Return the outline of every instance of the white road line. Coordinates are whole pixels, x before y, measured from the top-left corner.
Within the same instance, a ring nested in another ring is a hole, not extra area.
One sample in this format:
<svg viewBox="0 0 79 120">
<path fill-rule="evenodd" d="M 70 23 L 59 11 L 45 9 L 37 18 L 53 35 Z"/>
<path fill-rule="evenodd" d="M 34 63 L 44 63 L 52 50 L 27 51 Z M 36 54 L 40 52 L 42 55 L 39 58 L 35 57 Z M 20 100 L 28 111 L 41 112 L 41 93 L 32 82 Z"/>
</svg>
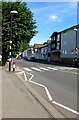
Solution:
<svg viewBox="0 0 79 120">
<path fill-rule="evenodd" d="M 54 70 L 58 70 L 58 69 L 50 67 L 46 67 L 49 69 Z"/>
<path fill-rule="evenodd" d="M 52 98 L 47 88 L 48 87 L 44 87 L 47 95 L 49 99 L 49 101 L 52 101 Z"/>
<path fill-rule="evenodd" d="M 42 87 L 46 87 L 45 86 L 36 82 L 32 81 L 30 81 L 30 82 Z"/>
<path fill-rule="evenodd" d="M 44 87 L 45 87 L 45 86 L 36 82 L 32 81 L 32 78 L 35 76 L 33 74 L 27 73 L 31 75 L 30 80 L 29 78 L 29 82 L 31 82 L 39 86 Z"/>
<path fill-rule="evenodd" d="M 31 69 L 27 68 L 22 68 L 25 70 L 29 72 L 32 71 Z"/>
<path fill-rule="evenodd" d="M 29 83 L 31 80 L 34 76 L 35 75 L 31 74 L 32 75 L 29 79 Z"/>
<path fill-rule="evenodd" d="M 41 69 L 46 71 L 50 69 L 48 69 L 42 67 L 38 67 Z"/>
<path fill-rule="evenodd" d="M 14 74 L 20 74 L 25 72 L 23 71 L 19 72 Z"/>
<path fill-rule="evenodd" d="M 27 82 L 27 78 L 25 72 L 24 73 L 24 77 Z"/>
<path fill-rule="evenodd" d="M 44 88 L 49 99 L 49 101 L 53 101 L 50 103 L 52 103 L 59 106 L 60 107 L 61 107 L 75 114 L 79 115 L 79 112 L 76 111 L 70 108 L 59 103 L 54 101 L 51 100 L 53 100 L 51 96 L 50 92 L 49 92 L 47 87 L 43 85 L 33 81 L 32 82 L 32 78 L 35 76 L 33 74 L 26 72 L 32 76 L 30 77 L 29 82 L 30 82 Z M 24 71 L 20 71 L 22 72 L 16 73 L 14 74 L 19 74 L 24 73 L 25 79 L 27 82 L 27 79 Z"/>
<path fill-rule="evenodd" d="M 61 104 L 54 101 L 52 101 L 52 103 L 58 105 L 58 106 L 63 108 L 75 114 L 79 115 L 79 112 L 76 111 L 72 109 Z"/>
<path fill-rule="evenodd" d="M 39 69 L 34 67 L 30 67 L 33 69 L 37 71 L 42 71 Z"/>
<path fill-rule="evenodd" d="M 35 76 L 33 74 L 27 73 L 31 75 L 32 75 L 30 79 L 29 78 L 29 82 L 30 82 L 39 86 L 44 88 L 49 99 L 49 101 L 52 101 L 52 96 L 51 98 L 50 92 L 49 92 L 47 87 L 39 83 L 32 81 L 32 78 Z"/>
<path fill-rule="evenodd" d="M 23 72 L 24 78 L 27 82 L 27 78 L 26 75 L 24 71 L 19 72 L 14 74 L 22 74 Z"/>
</svg>

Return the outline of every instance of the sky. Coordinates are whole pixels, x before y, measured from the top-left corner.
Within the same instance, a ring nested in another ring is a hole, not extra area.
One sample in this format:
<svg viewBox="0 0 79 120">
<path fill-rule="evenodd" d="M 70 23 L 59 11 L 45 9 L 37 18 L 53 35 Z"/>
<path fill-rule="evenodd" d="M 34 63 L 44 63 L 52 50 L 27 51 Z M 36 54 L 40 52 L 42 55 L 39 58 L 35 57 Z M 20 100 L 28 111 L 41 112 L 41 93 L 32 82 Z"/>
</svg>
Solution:
<svg viewBox="0 0 79 120">
<path fill-rule="evenodd" d="M 31 39 L 30 45 L 32 45 L 36 43 L 37 44 L 42 44 L 48 40 L 52 34 L 54 32 L 58 32 L 66 29 L 67 28 L 71 27 L 77 24 L 77 2 L 27 2 L 28 7 L 29 7 L 34 14 L 34 17 L 33 17 L 36 21 L 37 29 L 35 29 L 39 32 Z"/>
</svg>

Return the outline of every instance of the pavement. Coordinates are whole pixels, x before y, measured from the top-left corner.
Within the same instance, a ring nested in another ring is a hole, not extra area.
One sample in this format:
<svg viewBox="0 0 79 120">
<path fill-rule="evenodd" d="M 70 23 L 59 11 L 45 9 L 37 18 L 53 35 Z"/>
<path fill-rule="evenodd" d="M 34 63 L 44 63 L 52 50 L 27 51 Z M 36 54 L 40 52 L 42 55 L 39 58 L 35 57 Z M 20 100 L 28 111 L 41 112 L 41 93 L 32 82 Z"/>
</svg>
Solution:
<svg viewBox="0 0 79 120">
<path fill-rule="evenodd" d="M 0 71 L 0 120 L 2 117 L 2 71 Z M 1 70 L 1 65 L 0 68 Z"/>
<path fill-rule="evenodd" d="M 35 98 L 27 89 L 20 80 L 13 72 L 3 71 L 2 72 L 2 118 L 51 118 L 51 116 L 45 109 Z"/>
</svg>

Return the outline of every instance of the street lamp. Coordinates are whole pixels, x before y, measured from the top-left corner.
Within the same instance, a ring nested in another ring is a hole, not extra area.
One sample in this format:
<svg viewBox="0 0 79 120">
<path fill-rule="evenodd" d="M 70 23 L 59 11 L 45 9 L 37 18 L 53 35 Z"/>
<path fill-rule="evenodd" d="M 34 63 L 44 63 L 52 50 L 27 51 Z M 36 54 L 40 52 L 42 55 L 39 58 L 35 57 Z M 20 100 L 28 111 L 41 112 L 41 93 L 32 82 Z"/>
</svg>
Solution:
<svg viewBox="0 0 79 120">
<path fill-rule="evenodd" d="M 76 40 L 75 53 L 75 63 L 77 67 L 77 57 L 78 53 L 77 42 L 77 35 L 78 29 L 76 28 L 73 30 L 76 31 Z"/>
<path fill-rule="evenodd" d="M 10 42 L 9 40 L 10 45 L 10 49 L 9 56 L 10 56 L 9 61 L 9 71 L 11 71 L 11 63 L 12 59 L 11 55 L 12 55 L 11 51 L 12 47 L 11 49 L 12 39 L 12 19 L 13 15 L 11 14 L 17 14 L 18 12 L 14 10 L 10 12 L 11 16 L 11 21 L 10 34 Z"/>
</svg>

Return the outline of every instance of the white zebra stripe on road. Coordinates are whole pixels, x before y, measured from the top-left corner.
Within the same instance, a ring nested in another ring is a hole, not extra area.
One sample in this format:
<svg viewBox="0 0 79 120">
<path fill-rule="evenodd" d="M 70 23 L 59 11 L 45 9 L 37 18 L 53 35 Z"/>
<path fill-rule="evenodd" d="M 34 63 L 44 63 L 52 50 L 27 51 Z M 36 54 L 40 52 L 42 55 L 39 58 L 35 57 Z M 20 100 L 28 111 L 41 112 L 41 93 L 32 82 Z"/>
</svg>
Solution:
<svg viewBox="0 0 79 120">
<path fill-rule="evenodd" d="M 29 72 L 32 71 L 32 70 L 28 68 L 25 68 L 23 69 Z"/>
<path fill-rule="evenodd" d="M 37 71 L 41 71 L 41 70 L 35 67 L 30 67 L 33 69 Z"/>
<path fill-rule="evenodd" d="M 50 67 L 46 67 L 49 69 L 54 70 L 58 70 L 58 69 Z"/>
<path fill-rule="evenodd" d="M 49 69 L 41 67 L 38 67 L 41 69 L 46 71 L 49 70 Z"/>
</svg>

